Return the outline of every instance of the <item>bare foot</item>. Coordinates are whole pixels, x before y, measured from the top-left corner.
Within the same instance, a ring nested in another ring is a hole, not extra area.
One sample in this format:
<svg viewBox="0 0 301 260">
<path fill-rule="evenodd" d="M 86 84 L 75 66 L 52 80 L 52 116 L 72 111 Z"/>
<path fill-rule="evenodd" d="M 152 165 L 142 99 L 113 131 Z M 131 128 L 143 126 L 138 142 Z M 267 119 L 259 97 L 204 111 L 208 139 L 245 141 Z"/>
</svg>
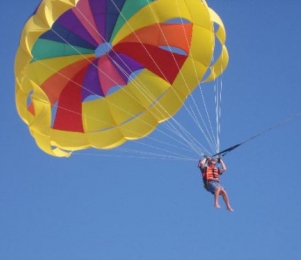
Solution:
<svg viewBox="0 0 301 260">
<path fill-rule="evenodd" d="M 219 209 L 221 208 L 219 204 L 214 204 L 214 208 L 215 207 Z"/>
<path fill-rule="evenodd" d="M 227 206 L 227 210 L 232 211 L 230 212 L 234 212 L 234 208 L 233 210 L 230 206 Z"/>
</svg>

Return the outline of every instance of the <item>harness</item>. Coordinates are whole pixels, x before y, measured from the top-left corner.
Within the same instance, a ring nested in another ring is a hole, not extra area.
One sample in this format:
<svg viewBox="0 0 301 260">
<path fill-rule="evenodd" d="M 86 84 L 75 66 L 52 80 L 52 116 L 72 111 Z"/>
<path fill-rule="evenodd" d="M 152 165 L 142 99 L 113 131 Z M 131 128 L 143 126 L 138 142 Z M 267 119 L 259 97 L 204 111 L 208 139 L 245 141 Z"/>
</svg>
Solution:
<svg viewBox="0 0 301 260">
<path fill-rule="evenodd" d="M 219 182 L 220 169 L 216 167 L 212 168 L 206 166 L 202 170 L 201 168 L 202 174 L 202 175 L 204 186 L 205 189 L 208 190 L 208 182 L 212 181 L 216 181 Z"/>
<path fill-rule="evenodd" d="M 208 181 L 218 181 L 219 183 L 219 178 L 220 172 L 219 168 L 216 167 L 212 168 L 208 167 L 204 167 L 202 170 L 202 174 L 203 180 Z"/>
</svg>

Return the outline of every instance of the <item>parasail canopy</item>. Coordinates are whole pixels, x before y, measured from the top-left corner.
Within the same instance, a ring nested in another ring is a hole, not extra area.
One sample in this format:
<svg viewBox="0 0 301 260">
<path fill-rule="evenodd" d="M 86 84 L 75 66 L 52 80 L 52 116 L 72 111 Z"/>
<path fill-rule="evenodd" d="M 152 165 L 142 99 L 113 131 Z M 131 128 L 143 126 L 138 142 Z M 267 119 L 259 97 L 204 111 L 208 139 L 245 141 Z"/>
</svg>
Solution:
<svg viewBox="0 0 301 260">
<path fill-rule="evenodd" d="M 225 45 L 225 30 L 222 22 L 216 13 L 208 7 L 206 1 L 194 0 L 187 1 L 181 0 L 43 0 L 25 25 L 21 37 L 15 61 L 16 93 L 16 104 L 19 115 L 27 125 L 38 146 L 46 153 L 59 157 L 68 156 L 73 151 L 89 148 L 108 149 L 116 147 L 129 140 L 140 139 L 150 134 L 158 125 L 175 115 L 190 94 L 201 82 L 215 79 L 227 67 L 228 55 Z M 211 62 L 218 41 L 220 47 L 219 58 Z"/>
</svg>

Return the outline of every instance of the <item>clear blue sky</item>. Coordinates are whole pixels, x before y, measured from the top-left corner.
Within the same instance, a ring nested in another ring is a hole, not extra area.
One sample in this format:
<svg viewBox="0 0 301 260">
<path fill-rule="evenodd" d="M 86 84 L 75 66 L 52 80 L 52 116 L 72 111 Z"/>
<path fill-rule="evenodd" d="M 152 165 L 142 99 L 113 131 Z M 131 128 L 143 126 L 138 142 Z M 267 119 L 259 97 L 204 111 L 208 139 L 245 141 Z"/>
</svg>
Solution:
<svg viewBox="0 0 301 260">
<path fill-rule="evenodd" d="M 0 210 L 0 259 L 9 260 L 173 260 L 221 259 L 268 260 L 300 259 L 301 203 L 300 185 L 301 181 L 300 166 L 301 121 L 300 117 L 247 143 L 225 157 L 228 170 L 222 178 L 222 183 L 227 189 L 235 212 L 231 213 L 223 209 L 214 209 L 212 196 L 203 189 L 197 166 L 198 157 L 193 161 L 143 159 L 114 156 L 106 157 L 104 152 L 77 152 L 67 159 L 60 159 L 49 156 L 38 149 L 26 126 L 19 117 L 15 108 L 13 63 L 22 27 L 37 5 L 39 0 L 21 0 L 16 1 L 1 1 L 1 85 L 2 93 L 1 110 L 2 126 L 1 133 Z M 227 31 L 227 45 L 230 55 L 230 62 L 222 81 L 223 87 L 221 129 L 221 148 L 227 148 L 301 111 L 300 98 L 301 94 L 300 83 L 301 2 L 297 0 L 238 1 L 208 0 L 208 4 L 221 16 Z M 177 119 L 185 124 L 186 117 L 181 115 Z"/>
</svg>

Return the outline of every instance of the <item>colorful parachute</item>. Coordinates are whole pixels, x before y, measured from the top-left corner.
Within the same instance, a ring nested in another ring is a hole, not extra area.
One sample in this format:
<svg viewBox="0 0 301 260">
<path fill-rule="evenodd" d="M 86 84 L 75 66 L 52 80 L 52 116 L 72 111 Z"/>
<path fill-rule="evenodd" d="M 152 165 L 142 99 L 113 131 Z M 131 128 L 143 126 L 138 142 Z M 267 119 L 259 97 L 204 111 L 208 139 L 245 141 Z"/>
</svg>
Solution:
<svg viewBox="0 0 301 260">
<path fill-rule="evenodd" d="M 33 15 L 29 18 L 23 30 L 15 61 L 16 93 L 16 104 L 19 115 L 29 127 L 30 132 L 41 149 L 47 153 L 56 156 L 69 156 L 72 151 L 93 147 L 100 149 L 114 148 L 129 140 L 139 139 L 151 133 L 159 123 L 166 121 L 178 111 L 187 97 L 200 82 L 213 80 L 227 67 L 228 55 L 225 45 L 225 31 L 221 20 L 208 6 L 205 0 L 50 0 L 43 0 Z M 217 40 L 220 44 L 220 56 L 213 64 L 212 60 Z"/>
</svg>

